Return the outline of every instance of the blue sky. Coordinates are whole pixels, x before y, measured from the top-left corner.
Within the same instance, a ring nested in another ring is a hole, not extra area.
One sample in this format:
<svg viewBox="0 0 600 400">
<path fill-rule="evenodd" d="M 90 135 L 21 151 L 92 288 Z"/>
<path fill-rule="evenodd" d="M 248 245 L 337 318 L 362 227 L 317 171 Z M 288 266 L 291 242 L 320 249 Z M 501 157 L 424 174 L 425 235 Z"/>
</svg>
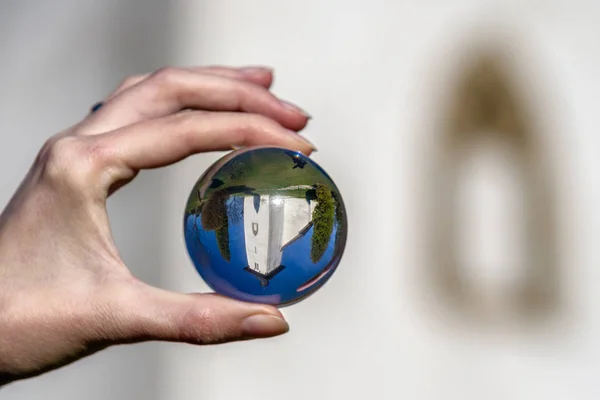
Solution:
<svg viewBox="0 0 600 400">
<path fill-rule="evenodd" d="M 314 265 L 310 258 L 310 251 L 313 228 L 305 235 L 284 249 L 282 259 L 282 263 L 286 268 L 270 280 L 269 286 L 261 287 L 259 279 L 244 269 L 247 265 L 242 217 L 236 225 L 229 222 L 229 230 L 231 259 L 228 263 L 221 255 L 218 248 L 215 231 L 202 231 L 200 217 L 188 216 L 185 222 L 185 235 L 188 251 L 192 260 L 201 276 L 212 289 L 219 293 L 242 300 L 274 304 L 291 302 L 311 293 L 324 282 L 315 287 L 307 289 L 300 293 L 295 292 L 298 287 L 321 272 L 333 258 L 335 238 L 337 228 L 334 223 L 334 229 L 327 250 L 321 259 Z M 199 234 L 195 239 L 191 234 L 195 222 L 197 226 Z M 229 198 L 226 205 L 230 205 L 234 198 Z"/>
</svg>

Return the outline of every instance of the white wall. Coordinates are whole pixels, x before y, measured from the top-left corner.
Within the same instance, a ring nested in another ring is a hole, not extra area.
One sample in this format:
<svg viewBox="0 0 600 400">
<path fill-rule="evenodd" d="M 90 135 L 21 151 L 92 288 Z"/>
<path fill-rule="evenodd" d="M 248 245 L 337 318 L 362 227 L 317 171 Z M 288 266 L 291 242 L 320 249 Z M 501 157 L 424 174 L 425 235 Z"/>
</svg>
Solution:
<svg viewBox="0 0 600 400">
<path fill-rule="evenodd" d="M 0 3 L 1 50 L 0 165 L 12 173 L 0 176 L 0 196 L 7 201 L 44 137 L 86 113 L 88 106 L 124 75 L 164 64 L 268 64 L 277 67 L 275 92 L 307 109 L 315 117 L 305 133 L 320 149 L 313 157 L 331 174 L 345 198 L 350 224 L 348 247 L 340 267 L 329 283 L 307 301 L 283 310 L 291 323 L 291 333 L 273 340 L 200 348 L 171 344 L 116 348 L 53 374 L 4 389 L 6 399 L 46 398 L 251 399 L 341 399 L 345 398 L 414 399 L 597 398 L 600 391 L 600 295 L 596 283 L 600 278 L 600 252 L 595 245 L 600 233 L 600 164 L 596 97 L 599 92 L 600 50 L 597 45 L 599 8 L 593 1 L 532 2 L 506 1 L 334 1 L 222 0 L 210 2 L 180 0 L 166 23 L 160 2 L 77 2 L 64 0 L 65 9 L 39 1 L 20 2 L 18 6 Z M 436 293 L 419 279 L 424 267 L 421 200 L 417 194 L 421 172 L 427 165 L 423 149 L 436 135 L 430 128 L 437 117 L 438 93 L 456 62 L 466 32 L 473 38 L 498 26 L 508 32 L 524 87 L 541 122 L 560 188 L 561 248 L 564 254 L 565 312 L 552 324 L 537 326 L 481 326 L 458 323 L 424 300 Z M 207 290 L 186 256 L 180 217 L 190 188 L 206 167 L 220 155 L 197 156 L 165 171 L 145 174 L 111 203 L 111 213 L 126 261 L 144 278 L 176 291 Z M 161 202 L 143 202 L 158 184 L 166 195 Z M 157 215 L 156 230 L 148 228 Z"/>
<path fill-rule="evenodd" d="M 600 368 L 600 300 L 597 293 L 599 251 L 594 247 L 599 231 L 599 168 L 596 101 L 600 51 L 596 44 L 600 9 L 593 2 L 445 1 L 408 2 L 390 1 L 259 1 L 225 0 L 201 3 L 187 0 L 179 44 L 181 62 L 189 64 L 200 62 L 236 64 L 261 63 L 277 66 L 275 93 L 297 102 L 315 116 L 305 134 L 320 147 L 314 158 L 323 165 L 337 182 L 347 204 L 350 225 L 348 248 L 341 265 L 331 281 L 315 296 L 284 311 L 291 322 L 291 333 L 275 340 L 198 349 L 173 346 L 165 353 L 164 398 L 184 399 L 196 394 L 208 399 L 341 399 L 345 398 L 418 399 L 596 398 L 600 389 L 597 379 Z M 437 86 L 453 68 L 465 35 L 474 38 L 497 27 L 505 31 L 516 54 L 517 67 L 542 127 L 560 188 L 561 245 L 564 252 L 565 311 L 552 325 L 482 326 L 461 324 L 442 316 L 444 308 L 430 306 L 423 300 L 434 293 L 418 279 L 425 267 L 420 240 L 422 209 L 416 190 L 426 161 L 422 149 L 433 137 L 429 128 L 436 119 Z M 188 189 L 213 158 L 197 157 L 179 165 L 173 173 L 173 195 L 164 215 L 168 231 L 179 230 L 178 214 Z M 195 279 L 178 235 L 166 243 L 169 258 L 179 267 L 168 272 L 167 283 L 172 288 L 191 290 L 205 287 Z"/>
<path fill-rule="evenodd" d="M 162 1 L 76 0 L 43 1 L 39 0 L 10 1 L 0 1 L 0 165 L 0 205 L 6 203 L 26 172 L 45 138 L 75 123 L 85 115 L 93 104 L 107 94 L 126 76 L 155 69 L 169 63 L 171 16 L 169 8 Z M 156 345 L 148 344 L 134 347 L 115 348 L 51 374 L 0 389 L 4 399 L 129 399 L 134 398 L 157 399 L 156 385 L 160 364 Z M 124 258 L 136 275 L 149 282 L 158 283 L 159 266 L 155 261 L 160 258 L 163 232 L 155 217 L 164 209 L 159 198 L 164 192 L 165 172 L 143 173 L 128 189 L 118 193 L 109 205 L 115 235 Z"/>
</svg>

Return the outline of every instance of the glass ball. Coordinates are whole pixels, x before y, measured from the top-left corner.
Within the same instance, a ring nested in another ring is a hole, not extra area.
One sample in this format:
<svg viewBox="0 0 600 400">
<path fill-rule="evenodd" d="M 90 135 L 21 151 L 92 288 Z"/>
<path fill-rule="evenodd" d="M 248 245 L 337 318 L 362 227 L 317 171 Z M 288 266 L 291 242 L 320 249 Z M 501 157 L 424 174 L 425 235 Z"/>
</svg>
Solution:
<svg viewBox="0 0 600 400">
<path fill-rule="evenodd" d="M 342 198 L 336 186 L 327 173 L 311 159 L 298 152 L 276 147 L 249 147 L 229 153 L 214 164 L 200 177 L 190 194 L 185 211 L 184 231 L 187 250 L 199 274 L 214 292 L 239 300 L 281 306 L 290 305 L 306 298 L 315 292 L 327 282 L 337 268 L 346 244 L 347 230 L 346 212 Z"/>
</svg>

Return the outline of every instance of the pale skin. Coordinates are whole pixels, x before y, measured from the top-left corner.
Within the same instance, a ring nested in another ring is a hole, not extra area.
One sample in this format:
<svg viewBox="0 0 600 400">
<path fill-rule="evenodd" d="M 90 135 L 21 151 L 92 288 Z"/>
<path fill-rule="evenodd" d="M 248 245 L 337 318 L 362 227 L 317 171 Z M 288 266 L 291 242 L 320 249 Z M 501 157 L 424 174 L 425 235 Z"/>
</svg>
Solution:
<svg viewBox="0 0 600 400">
<path fill-rule="evenodd" d="M 148 341 L 170 341 L 201 345 L 270 337 L 286 333 L 290 327 L 275 307 L 241 302 L 211 294 L 185 294 L 166 291 L 137 280 L 122 260 L 113 239 L 106 209 L 107 198 L 134 178 L 139 171 L 167 166 L 195 154 L 250 145 L 275 145 L 311 154 L 315 147 L 297 133 L 307 125 L 309 116 L 300 109 L 276 97 L 269 89 L 274 77 L 269 68 L 196 67 L 183 69 L 167 68 L 151 74 L 129 78 L 105 100 L 104 106 L 74 126 L 48 139 L 21 185 L 0 216 L 0 385 L 35 376 L 63 366 L 110 346 Z"/>
</svg>

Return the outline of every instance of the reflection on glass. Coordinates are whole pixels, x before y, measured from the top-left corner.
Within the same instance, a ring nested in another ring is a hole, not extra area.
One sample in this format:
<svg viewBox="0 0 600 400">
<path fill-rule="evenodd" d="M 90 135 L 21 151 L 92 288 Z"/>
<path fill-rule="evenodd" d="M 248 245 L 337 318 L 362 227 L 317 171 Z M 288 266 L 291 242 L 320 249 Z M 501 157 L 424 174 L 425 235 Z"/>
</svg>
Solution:
<svg viewBox="0 0 600 400">
<path fill-rule="evenodd" d="M 189 198 L 185 214 L 185 235 L 188 251 L 196 268 L 208 285 L 217 292 L 240 300 L 273 304 L 283 306 L 302 300 L 320 288 L 330 277 L 340 261 L 345 245 L 347 230 L 346 214 L 341 196 L 332 180 L 316 163 L 302 154 L 279 148 L 264 147 L 239 150 L 229 154 L 210 168 L 196 184 Z"/>
</svg>

